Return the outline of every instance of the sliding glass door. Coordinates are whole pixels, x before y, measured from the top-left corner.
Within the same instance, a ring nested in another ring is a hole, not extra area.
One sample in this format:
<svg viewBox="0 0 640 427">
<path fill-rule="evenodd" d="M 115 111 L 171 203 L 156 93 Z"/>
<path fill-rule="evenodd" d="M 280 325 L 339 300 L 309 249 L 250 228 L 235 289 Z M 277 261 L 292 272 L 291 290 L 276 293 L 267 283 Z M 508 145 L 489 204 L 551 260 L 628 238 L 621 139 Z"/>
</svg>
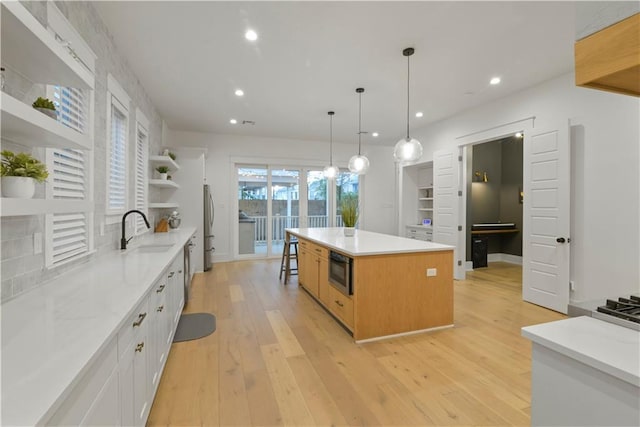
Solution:
<svg viewBox="0 0 640 427">
<path fill-rule="evenodd" d="M 300 190 L 299 186 L 300 170 L 296 169 L 283 168 L 271 170 L 271 193 L 272 197 L 271 204 L 271 218 L 269 222 L 272 224 L 271 243 L 271 252 L 274 254 L 282 254 L 286 228 L 298 228 L 300 215 Z"/>
<path fill-rule="evenodd" d="M 359 190 L 359 176 L 342 170 L 335 181 L 329 181 L 324 176 L 321 168 L 262 165 L 236 165 L 238 219 L 236 237 L 238 259 L 276 257 L 282 254 L 286 228 L 309 228 L 342 226 L 342 220 L 340 216 L 340 201 L 344 195 L 353 193 L 357 195 Z"/>
</svg>

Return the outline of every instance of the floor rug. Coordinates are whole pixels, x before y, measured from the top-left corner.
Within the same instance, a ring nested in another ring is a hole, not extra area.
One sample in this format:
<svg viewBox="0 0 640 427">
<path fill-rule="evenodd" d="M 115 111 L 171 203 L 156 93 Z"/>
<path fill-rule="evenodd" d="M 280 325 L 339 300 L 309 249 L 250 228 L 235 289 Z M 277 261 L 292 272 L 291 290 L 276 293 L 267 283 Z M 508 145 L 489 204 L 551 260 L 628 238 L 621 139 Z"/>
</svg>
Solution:
<svg viewBox="0 0 640 427">
<path fill-rule="evenodd" d="M 208 336 L 216 330 L 216 319 L 214 315 L 209 313 L 195 313 L 191 314 L 185 314 L 181 315 L 174 337 L 173 342 L 179 342 L 199 339 Z"/>
</svg>

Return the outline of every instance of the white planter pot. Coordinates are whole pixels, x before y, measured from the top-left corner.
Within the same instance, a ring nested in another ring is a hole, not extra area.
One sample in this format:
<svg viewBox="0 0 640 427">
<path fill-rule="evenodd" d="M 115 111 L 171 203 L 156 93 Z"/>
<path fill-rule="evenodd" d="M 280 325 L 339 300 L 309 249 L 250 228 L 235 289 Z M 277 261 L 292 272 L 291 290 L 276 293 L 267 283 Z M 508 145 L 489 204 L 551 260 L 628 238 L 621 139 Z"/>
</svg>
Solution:
<svg viewBox="0 0 640 427">
<path fill-rule="evenodd" d="M 32 198 L 35 192 L 35 179 L 27 177 L 6 176 L 1 178 L 2 190 L 2 196 L 9 198 L 17 198 L 28 199 Z"/>
<path fill-rule="evenodd" d="M 167 175 L 169 174 L 165 173 L 159 173 L 158 175 L 160 180 L 167 180 Z"/>
<path fill-rule="evenodd" d="M 353 237 L 355 234 L 355 227 L 344 227 L 343 231 L 345 236 L 348 237 Z"/>
<path fill-rule="evenodd" d="M 41 112 L 46 115 L 55 120 L 57 120 L 57 114 L 55 110 L 45 108 L 37 107 L 33 107 L 37 110 Z"/>
</svg>

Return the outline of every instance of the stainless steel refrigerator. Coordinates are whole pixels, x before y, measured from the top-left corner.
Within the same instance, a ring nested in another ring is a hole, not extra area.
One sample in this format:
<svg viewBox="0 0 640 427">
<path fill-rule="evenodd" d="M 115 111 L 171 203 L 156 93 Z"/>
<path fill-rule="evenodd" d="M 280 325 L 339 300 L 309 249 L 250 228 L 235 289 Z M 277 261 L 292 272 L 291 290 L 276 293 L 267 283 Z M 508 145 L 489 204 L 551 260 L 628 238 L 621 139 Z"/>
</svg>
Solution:
<svg viewBox="0 0 640 427">
<path fill-rule="evenodd" d="M 209 184 L 204 184 L 204 242 L 203 246 L 204 250 L 204 271 L 210 270 L 213 264 L 212 260 L 215 249 L 213 245 L 214 236 L 213 233 L 213 226 L 215 211 L 214 203 Z"/>
</svg>

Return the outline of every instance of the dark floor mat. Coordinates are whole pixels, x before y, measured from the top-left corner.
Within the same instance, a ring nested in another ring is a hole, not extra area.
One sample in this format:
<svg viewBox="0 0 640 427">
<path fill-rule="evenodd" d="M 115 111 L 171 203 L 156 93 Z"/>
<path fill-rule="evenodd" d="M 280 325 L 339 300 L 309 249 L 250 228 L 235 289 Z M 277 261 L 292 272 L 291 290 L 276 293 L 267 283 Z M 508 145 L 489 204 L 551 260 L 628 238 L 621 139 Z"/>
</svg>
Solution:
<svg viewBox="0 0 640 427">
<path fill-rule="evenodd" d="M 173 342 L 179 342 L 199 339 L 208 336 L 216 330 L 216 319 L 214 315 L 209 313 L 195 313 L 191 314 L 185 314 L 181 315 L 174 337 Z"/>
</svg>

